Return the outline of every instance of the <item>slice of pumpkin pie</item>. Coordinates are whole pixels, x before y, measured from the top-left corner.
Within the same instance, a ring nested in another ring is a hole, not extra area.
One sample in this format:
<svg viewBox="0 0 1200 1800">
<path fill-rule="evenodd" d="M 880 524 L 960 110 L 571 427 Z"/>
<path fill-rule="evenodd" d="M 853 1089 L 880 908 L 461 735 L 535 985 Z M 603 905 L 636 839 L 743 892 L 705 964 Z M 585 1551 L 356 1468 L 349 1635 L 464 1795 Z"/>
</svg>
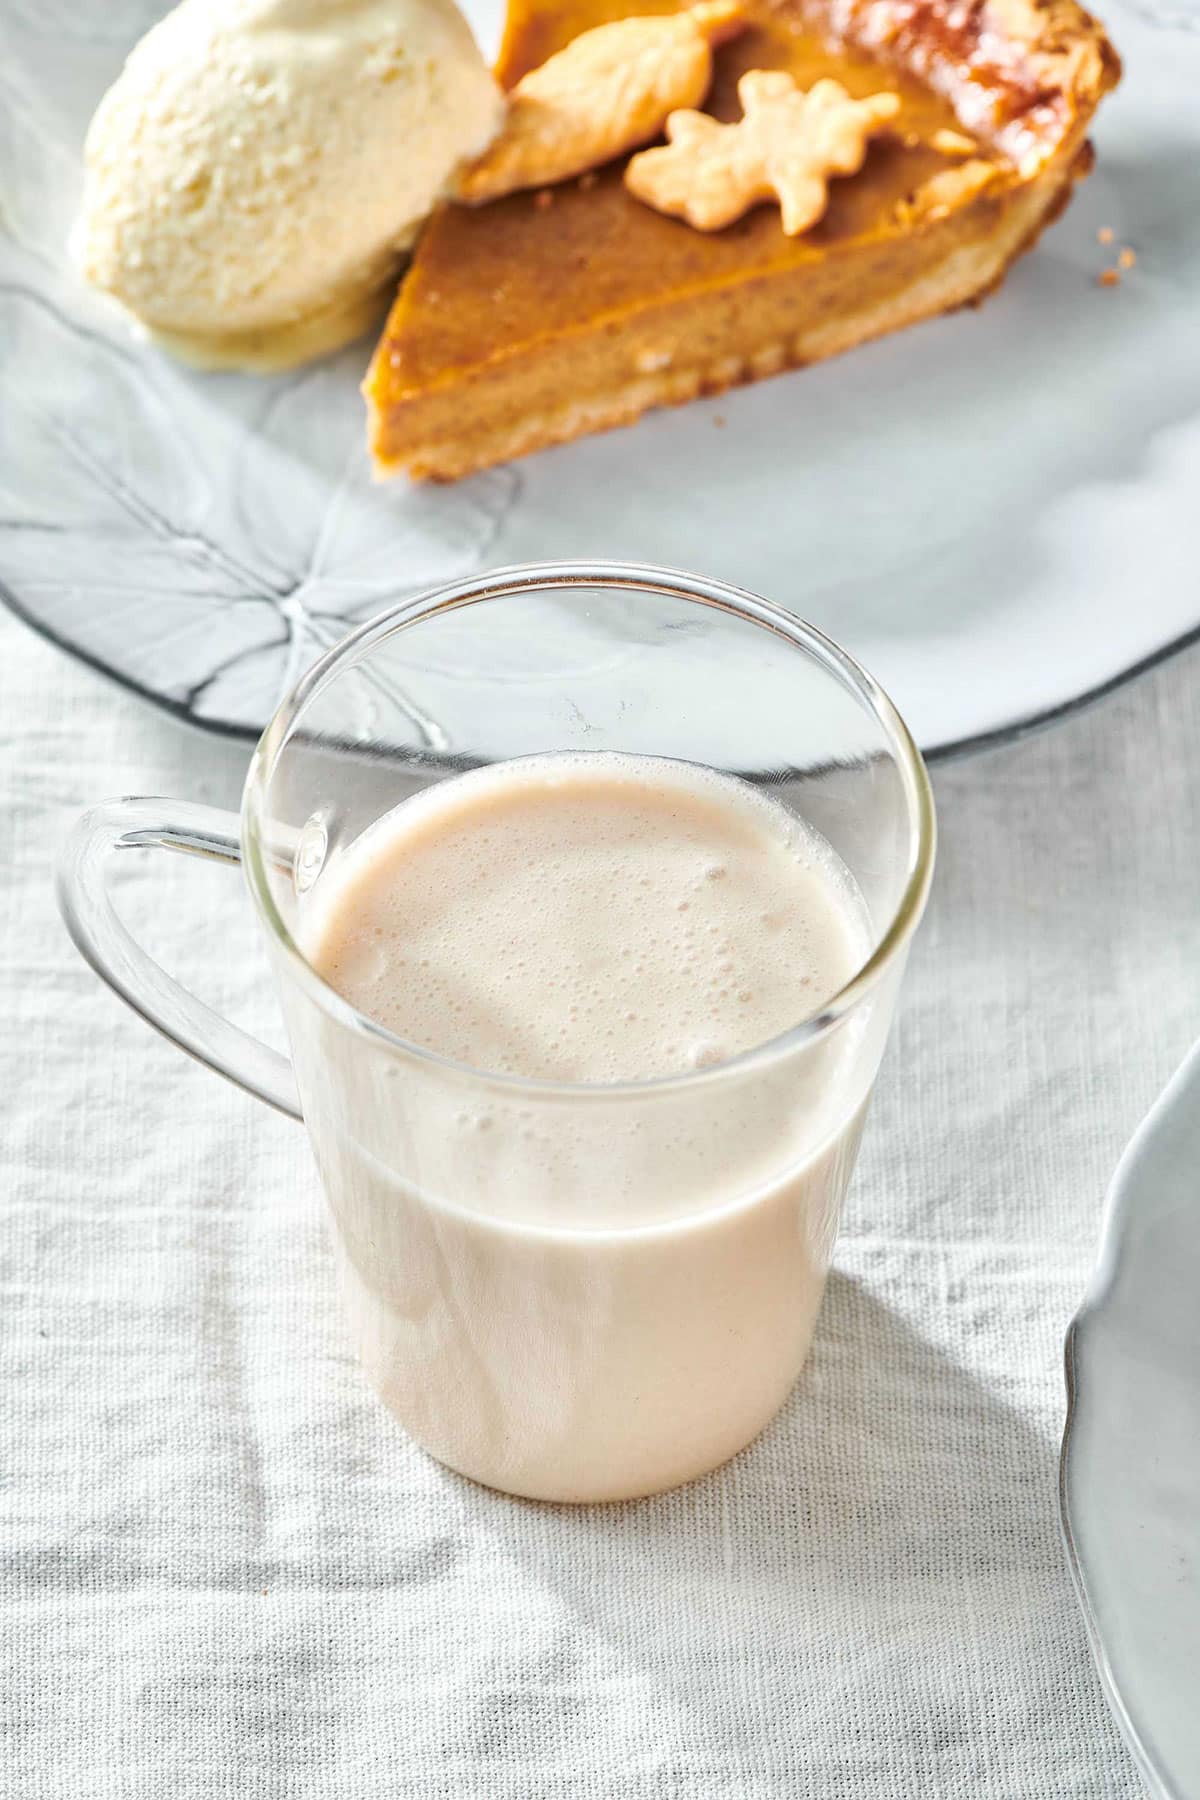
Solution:
<svg viewBox="0 0 1200 1800">
<path fill-rule="evenodd" d="M 459 176 L 459 200 L 444 205 L 425 227 L 365 380 L 371 447 L 378 470 L 446 481 L 555 443 L 634 420 L 651 406 L 675 404 L 835 353 L 984 295 L 1062 208 L 1091 161 L 1085 133 L 1099 98 L 1118 81 L 1119 63 L 1101 27 L 1072 0 L 785 0 L 739 8 L 730 0 L 689 10 L 658 0 L 513 0 L 496 74 L 510 93 L 509 120 L 492 149 Z"/>
</svg>

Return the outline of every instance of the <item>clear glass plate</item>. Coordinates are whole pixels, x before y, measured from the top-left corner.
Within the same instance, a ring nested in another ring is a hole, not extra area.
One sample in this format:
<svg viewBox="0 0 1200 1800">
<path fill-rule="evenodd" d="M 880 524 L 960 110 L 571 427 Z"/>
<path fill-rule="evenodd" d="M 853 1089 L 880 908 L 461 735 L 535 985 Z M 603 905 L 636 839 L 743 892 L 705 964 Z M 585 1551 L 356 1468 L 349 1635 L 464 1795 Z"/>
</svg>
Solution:
<svg viewBox="0 0 1200 1800">
<path fill-rule="evenodd" d="M 133 41 L 162 9 L 148 0 L 0 0 L 0 592 L 14 610 L 57 643 L 172 711 L 217 731 L 256 734 L 297 672 L 351 624 L 403 595 L 477 569 L 529 560 L 608 557 L 688 567 L 767 595 L 827 630 L 866 663 L 891 691 L 927 752 L 964 747 L 1053 717 L 1200 633 L 1193 474 L 1200 461 L 1200 216 L 1194 186 L 1200 159 L 1200 34 L 1122 4 L 1108 21 L 1127 62 L 1126 82 L 1099 115 L 1097 174 L 993 300 L 838 359 L 442 488 L 370 482 L 357 384 L 370 346 L 274 380 L 193 374 L 132 340 L 119 320 L 72 277 L 62 248 L 78 195 L 80 146 L 90 111 Z M 454 672 L 412 670 L 412 699 L 454 744 Z M 1112 289 L 1095 280 L 1116 252 L 1097 243 L 1100 225 L 1137 250 L 1138 264 Z M 479 665 L 494 674 L 499 729 L 507 668 L 521 646 L 479 642 Z M 482 39 L 495 39 L 496 6 L 483 0 L 472 9 Z M 578 630 L 565 616 L 544 629 Z"/>
<path fill-rule="evenodd" d="M 1098 1267 L 1066 1342 L 1068 1417 L 1063 1444 L 1060 1489 L 1063 1523 L 1072 1569 L 1105 1690 L 1154 1800 L 1186 1800 L 1200 1793 L 1200 1198 L 1200 1049 L 1197 1044 L 1126 1150 L 1110 1191 Z"/>
</svg>

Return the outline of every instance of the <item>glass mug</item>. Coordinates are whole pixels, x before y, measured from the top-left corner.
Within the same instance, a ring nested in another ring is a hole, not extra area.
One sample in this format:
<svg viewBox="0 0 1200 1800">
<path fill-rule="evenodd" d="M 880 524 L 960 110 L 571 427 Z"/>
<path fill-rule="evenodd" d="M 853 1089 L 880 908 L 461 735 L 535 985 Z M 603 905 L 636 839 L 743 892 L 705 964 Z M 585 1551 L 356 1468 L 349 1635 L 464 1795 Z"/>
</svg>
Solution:
<svg viewBox="0 0 1200 1800">
<path fill-rule="evenodd" d="M 716 1467 L 750 1442 L 782 1406 L 808 1351 L 862 1123 L 908 950 L 931 880 L 936 828 L 922 760 L 892 703 L 848 654 L 780 608 L 714 581 L 647 567 L 569 564 L 525 567 L 460 581 L 391 609 L 350 634 L 303 677 L 267 727 L 250 762 L 240 819 L 201 805 L 145 799 L 110 801 L 80 819 L 61 866 L 60 901 L 75 944 L 114 990 L 179 1046 L 307 1126 L 326 1193 L 351 1328 L 368 1380 L 416 1440 L 450 1468 L 520 1496 L 573 1501 L 625 1498 L 662 1490 Z M 816 1016 L 731 1061 L 664 1078 L 596 1085 L 525 1079 L 462 1066 L 391 1034 L 326 986 L 304 955 L 305 916 L 350 845 L 405 797 L 460 772 L 511 756 L 576 751 L 625 751 L 697 762 L 752 782 L 821 832 L 853 875 L 869 913 L 869 953 L 855 974 Z M 252 1039 L 181 988 L 130 939 L 105 893 L 104 864 L 110 850 L 150 846 L 242 863 L 276 973 L 293 1061 Z"/>
</svg>

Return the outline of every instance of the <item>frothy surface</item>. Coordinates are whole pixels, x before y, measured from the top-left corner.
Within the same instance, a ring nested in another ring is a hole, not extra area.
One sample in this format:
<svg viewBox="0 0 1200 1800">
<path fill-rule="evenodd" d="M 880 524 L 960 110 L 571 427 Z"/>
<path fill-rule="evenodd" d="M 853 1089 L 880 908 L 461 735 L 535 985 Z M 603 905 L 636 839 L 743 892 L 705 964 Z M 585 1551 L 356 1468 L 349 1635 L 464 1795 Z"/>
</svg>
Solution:
<svg viewBox="0 0 1200 1800">
<path fill-rule="evenodd" d="M 812 1014 L 850 978 L 866 953 L 865 913 L 851 878 L 824 841 L 761 792 L 728 777 L 656 758 L 579 753 L 529 758 L 441 782 L 380 819 L 325 876 L 305 930 L 306 950 L 318 971 L 358 1009 L 409 1040 L 475 1067 L 536 1078 L 594 1082 L 650 1078 L 720 1062 L 767 1040 Z"/>
</svg>

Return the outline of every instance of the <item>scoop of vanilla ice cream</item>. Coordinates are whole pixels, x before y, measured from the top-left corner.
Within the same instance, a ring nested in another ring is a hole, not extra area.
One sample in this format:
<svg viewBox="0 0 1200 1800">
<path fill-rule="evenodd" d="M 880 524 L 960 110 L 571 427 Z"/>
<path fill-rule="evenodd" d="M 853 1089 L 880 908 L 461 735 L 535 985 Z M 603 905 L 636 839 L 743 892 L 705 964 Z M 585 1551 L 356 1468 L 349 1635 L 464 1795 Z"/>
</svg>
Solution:
<svg viewBox="0 0 1200 1800">
<path fill-rule="evenodd" d="M 505 104 L 453 0 L 184 0 L 140 41 L 93 118 L 85 149 L 85 190 L 72 248 L 82 273 L 170 346 L 209 364 L 282 366 L 334 347 L 365 329 L 377 294 L 460 163 L 484 149 L 500 127 Z"/>
</svg>

